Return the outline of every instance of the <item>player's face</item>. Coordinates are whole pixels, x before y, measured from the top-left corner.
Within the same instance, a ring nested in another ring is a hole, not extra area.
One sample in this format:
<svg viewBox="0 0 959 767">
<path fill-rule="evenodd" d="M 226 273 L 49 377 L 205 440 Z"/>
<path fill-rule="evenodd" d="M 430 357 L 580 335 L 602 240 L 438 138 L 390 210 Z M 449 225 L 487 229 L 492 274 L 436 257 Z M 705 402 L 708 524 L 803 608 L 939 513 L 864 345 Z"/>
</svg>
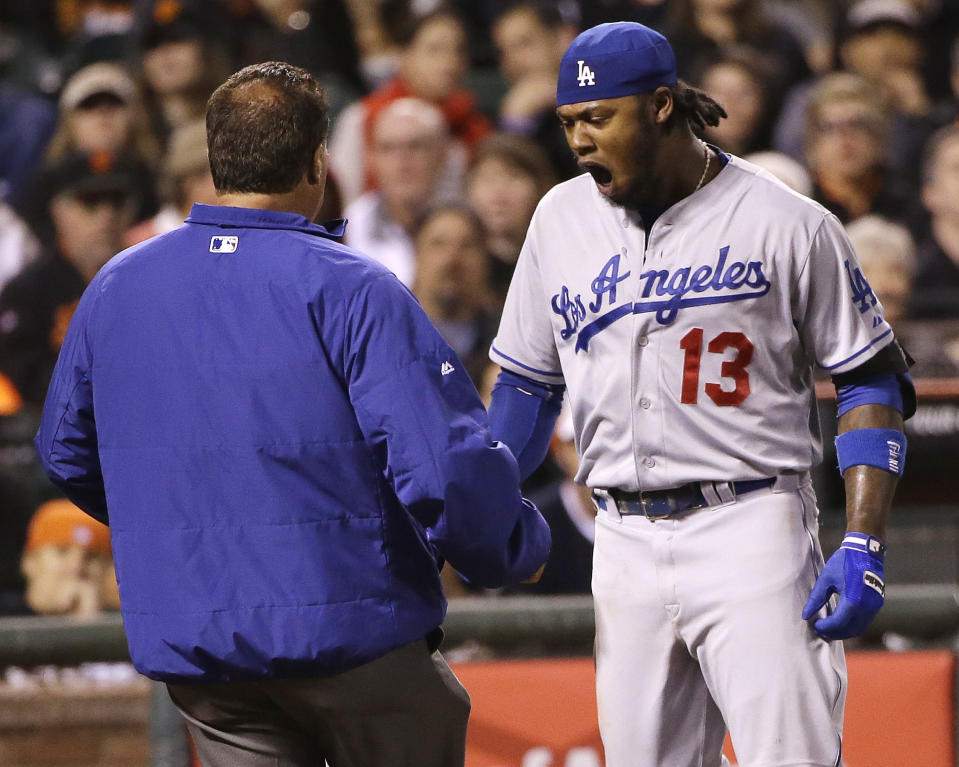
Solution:
<svg viewBox="0 0 959 767">
<path fill-rule="evenodd" d="M 601 193 L 616 205 L 631 207 L 651 200 L 653 162 L 659 142 L 659 129 L 648 115 L 648 110 L 641 108 L 641 96 L 622 97 L 565 105 L 557 108 L 557 113 L 569 144 L 581 168 L 592 176 Z"/>
</svg>

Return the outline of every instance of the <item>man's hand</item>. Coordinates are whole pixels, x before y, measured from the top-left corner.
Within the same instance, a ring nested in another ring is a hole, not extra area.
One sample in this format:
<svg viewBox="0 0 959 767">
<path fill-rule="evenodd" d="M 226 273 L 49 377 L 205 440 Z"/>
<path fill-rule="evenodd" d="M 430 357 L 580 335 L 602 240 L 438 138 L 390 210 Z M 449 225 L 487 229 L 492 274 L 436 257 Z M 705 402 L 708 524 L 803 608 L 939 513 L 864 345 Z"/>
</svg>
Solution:
<svg viewBox="0 0 959 767">
<path fill-rule="evenodd" d="M 825 606 L 833 593 L 839 594 L 838 604 L 833 614 L 816 619 L 813 627 L 817 635 L 828 640 L 844 639 L 859 636 L 867 629 L 884 602 L 883 564 L 885 547 L 877 537 L 852 532 L 846 534 L 841 546 L 829 559 L 814 586 L 802 613 L 802 619 L 808 620 Z"/>
</svg>

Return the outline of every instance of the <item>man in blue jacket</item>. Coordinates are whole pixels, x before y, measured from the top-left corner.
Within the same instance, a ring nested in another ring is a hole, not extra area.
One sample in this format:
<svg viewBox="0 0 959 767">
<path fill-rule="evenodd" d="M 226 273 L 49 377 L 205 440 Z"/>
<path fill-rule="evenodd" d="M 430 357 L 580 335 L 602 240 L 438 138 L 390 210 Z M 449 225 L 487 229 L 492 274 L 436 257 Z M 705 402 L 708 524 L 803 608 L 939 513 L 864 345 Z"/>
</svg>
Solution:
<svg viewBox="0 0 959 767">
<path fill-rule="evenodd" d="M 139 672 L 167 683 L 206 765 L 447 765 L 463 764 L 469 700 L 435 648 L 446 605 L 438 577 L 444 559 L 477 585 L 493 587 L 531 577 L 547 558 L 550 531 L 535 507 L 520 496 L 518 468 L 512 454 L 489 436 L 485 411 L 465 370 L 406 289 L 380 264 L 336 242 L 343 224 L 327 229 L 312 223 L 321 205 L 327 165 L 327 104 L 320 88 L 306 71 L 275 62 L 246 67 L 217 89 L 207 105 L 208 146 L 219 205 L 195 205 L 183 227 L 122 252 L 101 270 L 85 292 L 72 321 L 47 396 L 37 447 L 50 478 L 86 512 L 110 525 L 130 653 Z"/>
</svg>

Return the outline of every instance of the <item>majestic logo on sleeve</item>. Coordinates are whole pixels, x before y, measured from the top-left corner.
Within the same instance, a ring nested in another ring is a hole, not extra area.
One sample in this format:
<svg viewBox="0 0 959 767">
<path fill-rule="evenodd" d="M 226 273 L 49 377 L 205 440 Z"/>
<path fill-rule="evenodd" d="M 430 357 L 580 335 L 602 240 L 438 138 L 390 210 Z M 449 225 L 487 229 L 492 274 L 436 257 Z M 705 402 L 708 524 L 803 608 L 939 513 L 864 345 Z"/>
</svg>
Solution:
<svg viewBox="0 0 959 767">
<path fill-rule="evenodd" d="M 608 260 L 590 286 L 594 299 L 585 305 L 580 294 L 572 296 L 566 284 L 551 300 L 551 309 L 563 318 L 565 326 L 560 332 L 561 338 L 567 340 L 576 334 L 576 351 L 587 351 L 590 339 L 619 319 L 628 315 L 655 312 L 657 322 L 664 326 L 674 323 L 680 309 L 685 308 L 753 299 L 766 295 L 771 287 L 760 261 L 728 261 L 730 246 L 720 248 L 716 264 L 674 269 L 651 269 L 640 274 L 640 300 L 616 305 L 618 284 L 630 276 L 631 272 L 620 273 L 620 254 Z M 606 304 L 609 310 L 583 325 L 589 314 L 599 313 Z"/>
</svg>

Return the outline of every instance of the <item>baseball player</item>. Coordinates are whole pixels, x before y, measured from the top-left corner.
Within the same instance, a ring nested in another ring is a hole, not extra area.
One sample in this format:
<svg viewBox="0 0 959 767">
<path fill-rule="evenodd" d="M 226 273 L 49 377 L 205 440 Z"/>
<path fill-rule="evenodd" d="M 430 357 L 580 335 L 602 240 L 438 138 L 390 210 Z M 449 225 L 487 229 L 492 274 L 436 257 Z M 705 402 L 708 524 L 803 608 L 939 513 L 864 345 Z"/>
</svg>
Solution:
<svg viewBox="0 0 959 767">
<path fill-rule="evenodd" d="M 677 80 L 673 51 L 665 37 L 637 23 L 600 24 L 578 36 L 563 57 L 557 88 L 557 114 L 584 174 L 555 187 L 543 198 L 530 225 L 490 356 L 503 367 L 490 407 L 494 436 L 509 444 L 527 473 L 541 460 L 565 389 L 569 397 L 580 464 L 577 480 L 590 487 L 598 510 L 593 569 L 599 721 L 609 767 L 714 767 L 722 763 L 721 748 L 728 725 L 740 765 L 830 767 L 840 763 L 846 673 L 841 639 L 862 634 L 883 603 L 884 524 L 906 455 L 902 421 L 916 407 L 908 364 L 836 218 L 757 167 L 698 140 L 693 130 L 717 124 L 726 112 L 711 98 Z M 839 550 L 824 564 L 818 541 L 818 512 L 808 470 L 822 458 L 813 380 L 814 364 L 831 373 L 838 391 L 838 455 L 846 486 L 848 531 Z"/>
</svg>

